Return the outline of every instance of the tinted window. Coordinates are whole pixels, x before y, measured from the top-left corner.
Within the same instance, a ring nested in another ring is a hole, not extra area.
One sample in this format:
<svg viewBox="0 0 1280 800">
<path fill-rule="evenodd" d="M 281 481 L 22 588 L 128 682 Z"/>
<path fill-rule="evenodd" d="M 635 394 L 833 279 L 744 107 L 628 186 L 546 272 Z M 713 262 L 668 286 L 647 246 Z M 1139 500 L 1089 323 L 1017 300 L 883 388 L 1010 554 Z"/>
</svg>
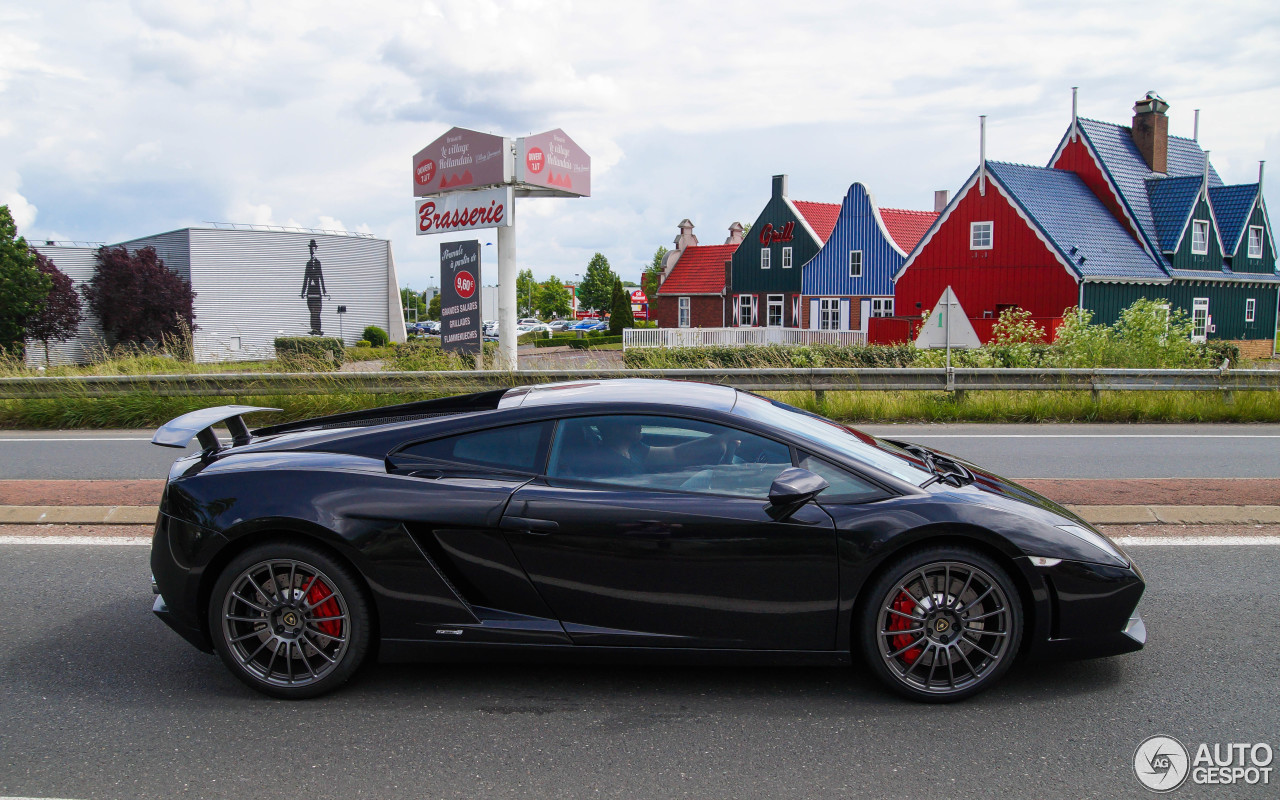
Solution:
<svg viewBox="0 0 1280 800">
<path fill-rule="evenodd" d="M 434 461 L 467 464 L 519 472 L 540 473 L 552 425 L 550 421 L 471 432 L 420 443 L 404 448 L 399 454 Z"/>
<path fill-rule="evenodd" d="M 785 445 L 749 433 L 706 422 L 654 416 L 620 415 L 569 419 L 561 421 L 552 445 L 548 476 L 644 488 L 766 498 L 773 479 L 791 464 L 790 449 Z"/>
<path fill-rule="evenodd" d="M 803 452 L 800 455 L 799 466 L 814 473 L 827 480 L 830 486 L 819 495 L 818 502 L 839 503 L 850 503 L 865 502 L 884 496 L 886 492 L 875 485 L 824 460 Z"/>
<path fill-rule="evenodd" d="M 905 454 L 887 444 L 877 445 L 876 440 L 867 436 L 865 441 L 845 427 L 826 419 L 774 401 L 740 392 L 732 412 L 774 427 L 785 432 L 833 449 L 849 459 L 889 474 L 901 480 L 920 485 L 931 477 L 931 473 L 915 463 Z"/>
</svg>

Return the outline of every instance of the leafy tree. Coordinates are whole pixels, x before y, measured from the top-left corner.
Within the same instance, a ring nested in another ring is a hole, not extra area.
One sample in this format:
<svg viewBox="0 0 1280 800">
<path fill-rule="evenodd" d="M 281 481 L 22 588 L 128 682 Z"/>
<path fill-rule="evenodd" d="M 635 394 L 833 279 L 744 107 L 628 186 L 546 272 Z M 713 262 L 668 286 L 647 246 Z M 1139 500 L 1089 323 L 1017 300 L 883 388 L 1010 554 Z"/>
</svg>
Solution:
<svg viewBox="0 0 1280 800">
<path fill-rule="evenodd" d="M 417 319 L 421 320 L 426 317 L 427 307 L 423 299 L 423 294 L 408 287 L 402 287 L 400 290 L 402 308 L 405 312 L 405 317 L 407 321 L 411 315 L 408 313 L 410 309 L 417 311 Z"/>
<path fill-rule="evenodd" d="M 427 320 L 439 321 L 441 318 L 441 295 L 438 293 L 432 297 L 427 307 L 426 316 Z"/>
<path fill-rule="evenodd" d="M 655 252 L 651 263 L 644 271 L 641 278 L 641 287 L 652 304 L 659 289 L 663 270 L 663 263 L 669 251 L 665 246 L 659 246 Z"/>
<path fill-rule="evenodd" d="M 516 284 L 517 304 L 517 316 L 522 317 L 527 317 L 534 314 L 537 309 L 537 292 L 539 287 L 534 277 L 531 269 L 524 269 L 519 271 Z"/>
<path fill-rule="evenodd" d="M 635 321 L 631 307 L 630 294 L 623 286 L 619 279 L 614 285 L 609 324 L 609 335 L 621 335 L 623 328 L 635 328 Z"/>
<path fill-rule="evenodd" d="M 103 246 L 98 251 L 94 277 L 81 290 L 90 308 L 100 321 L 109 343 L 158 343 L 171 336 L 185 337 L 187 332 L 195 329 L 193 305 L 195 295 L 189 282 L 167 268 L 152 247 L 144 247 L 131 254 L 124 246 Z"/>
<path fill-rule="evenodd" d="M 613 272 L 606 257 L 597 251 L 591 258 L 582 282 L 577 291 L 580 308 L 601 312 L 608 310 L 611 306 L 613 288 L 618 279 L 617 275 Z"/>
<path fill-rule="evenodd" d="M 50 280 L 52 286 L 41 311 L 28 319 L 25 332 L 29 339 L 40 341 L 44 348 L 46 366 L 49 364 L 49 342 L 66 340 L 76 335 L 83 317 L 80 299 L 72 280 L 41 252 L 33 251 L 39 271 Z"/>
<path fill-rule="evenodd" d="M 38 268 L 37 259 L 22 237 L 18 236 L 16 226 L 7 205 L 0 205 L 0 350 L 16 354 L 21 348 L 29 320 L 40 312 L 52 287 L 51 279 Z"/>
<path fill-rule="evenodd" d="M 562 318 L 569 316 L 572 310 L 572 297 L 569 290 L 560 279 L 553 275 L 539 284 L 536 293 L 536 307 L 539 314 L 543 319 Z"/>
</svg>

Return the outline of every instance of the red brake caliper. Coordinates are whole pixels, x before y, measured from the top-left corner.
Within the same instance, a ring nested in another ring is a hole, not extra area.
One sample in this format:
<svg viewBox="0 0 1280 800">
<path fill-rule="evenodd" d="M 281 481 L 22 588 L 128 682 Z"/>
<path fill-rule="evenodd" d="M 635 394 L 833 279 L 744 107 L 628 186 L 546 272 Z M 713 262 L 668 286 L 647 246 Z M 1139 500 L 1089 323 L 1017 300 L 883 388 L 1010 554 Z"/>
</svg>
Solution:
<svg viewBox="0 0 1280 800">
<path fill-rule="evenodd" d="M 901 614 L 915 616 L 916 600 L 908 593 L 903 591 L 892 605 L 893 609 Z M 904 616 L 892 613 L 888 628 L 891 631 L 909 630 L 914 625 L 913 621 Z M 891 644 L 894 650 L 898 650 L 911 644 L 917 637 L 911 633 L 891 637 Z M 912 664 L 922 653 L 922 649 L 917 647 L 905 651 L 900 655 L 908 664 Z"/>
<path fill-rule="evenodd" d="M 340 617 L 341 611 L 331 589 L 317 578 L 312 583 L 306 596 L 307 604 L 312 605 L 320 603 L 314 610 L 318 617 Z M 315 623 L 323 634 L 333 637 L 341 636 L 341 620 L 331 619 Z"/>
</svg>

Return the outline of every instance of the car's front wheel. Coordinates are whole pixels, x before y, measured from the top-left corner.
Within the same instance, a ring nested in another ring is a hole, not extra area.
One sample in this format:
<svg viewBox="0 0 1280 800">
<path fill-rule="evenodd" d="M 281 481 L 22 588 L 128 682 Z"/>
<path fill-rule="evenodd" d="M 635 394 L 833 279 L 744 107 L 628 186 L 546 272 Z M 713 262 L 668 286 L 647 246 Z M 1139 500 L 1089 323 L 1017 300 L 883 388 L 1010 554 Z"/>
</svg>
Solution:
<svg viewBox="0 0 1280 800">
<path fill-rule="evenodd" d="M 910 553 L 888 565 L 870 587 L 861 614 L 859 636 L 865 660 L 878 677 L 902 695 L 928 702 L 949 702 L 971 696 L 989 687 L 1006 673 L 1018 651 L 1024 624 L 1018 591 L 1003 567 L 980 552 L 960 547 L 933 547 Z"/>
<path fill-rule="evenodd" d="M 246 684 L 267 694 L 288 699 L 314 697 L 337 688 L 355 673 L 368 652 L 370 637 L 370 606 L 352 569 L 317 547 L 298 542 L 272 542 L 252 547 L 229 562 L 215 583 L 209 606 L 209 627 L 217 651 L 230 670 Z"/>
</svg>

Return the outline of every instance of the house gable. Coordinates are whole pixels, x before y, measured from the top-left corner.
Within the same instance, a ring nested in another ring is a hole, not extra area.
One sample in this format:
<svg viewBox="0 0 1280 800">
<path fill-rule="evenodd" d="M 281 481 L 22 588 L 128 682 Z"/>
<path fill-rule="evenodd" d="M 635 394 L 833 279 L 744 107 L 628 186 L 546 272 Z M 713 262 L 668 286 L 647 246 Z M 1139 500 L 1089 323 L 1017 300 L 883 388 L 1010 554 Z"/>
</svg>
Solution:
<svg viewBox="0 0 1280 800">
<path fill-rule="evenodd" d="M 1255 204 L 1246 222 L 1242 227 L 1231 263 L 1233 271 L 1238 273 L 1275 274 L 1277 256 L 1265 203 L 1260 198 Z M 1262 258 L 1248 258 L 1248 237 L 1251 226 L 1261 229 L 1262 241 Z"/>
<path fill-rule="evenodd" d="M 905 260 L 907 252 L 893 236 L 873 198 L 862 183 L 854 183 L 847 192 L 831 234 L 819 252 L 804 267 L 802 292 L 807 295 L 842 296 L 889 296 L 893 294 L 893 277 Z M 861 276 L 850 277 L 850 254 L 853 250 L 861 253 Z M 937 215 L 919 213 L 931 220 Z"/>
<path fill-rule="evenodd" d="M 1221 241 L 1213 215 L 1212 209 L 1205 194 L 1201 192 L 1197 197 L 1191 212 L 1187 217 L 1176 248 L 1168 257 L 1174 269 L 1198 271 L 1223 271 L 1223 255 Z M 1197 254 L 1193 252 L 1194 243 L 1193 226 L 1196 221 L 1201 221 L 1207 224 L 1207 253 Z"/>
<path fill-rule="evenodd" d="M 809 223 L 785 195 L 774 194 L 766 205 L 732 256 L 732 293 L 799 293 L 801 289 L 803 266 L 821 249 L 822 243 Z M 791 268 L 783 268 L 783 248 L 791 248 Z M 770 250 L 769 269 L 761 269 L 761 256 L 764 249 Z"/>
<path fill-rule="evenodd" d="M 1082 135 L 1071 136 L 1070 130 L 1047 166 L 1074 172 L 1137 241 L 1144 240 L 1137 225 L 1122 196 L 1100 160 Z"/>
</svg>

